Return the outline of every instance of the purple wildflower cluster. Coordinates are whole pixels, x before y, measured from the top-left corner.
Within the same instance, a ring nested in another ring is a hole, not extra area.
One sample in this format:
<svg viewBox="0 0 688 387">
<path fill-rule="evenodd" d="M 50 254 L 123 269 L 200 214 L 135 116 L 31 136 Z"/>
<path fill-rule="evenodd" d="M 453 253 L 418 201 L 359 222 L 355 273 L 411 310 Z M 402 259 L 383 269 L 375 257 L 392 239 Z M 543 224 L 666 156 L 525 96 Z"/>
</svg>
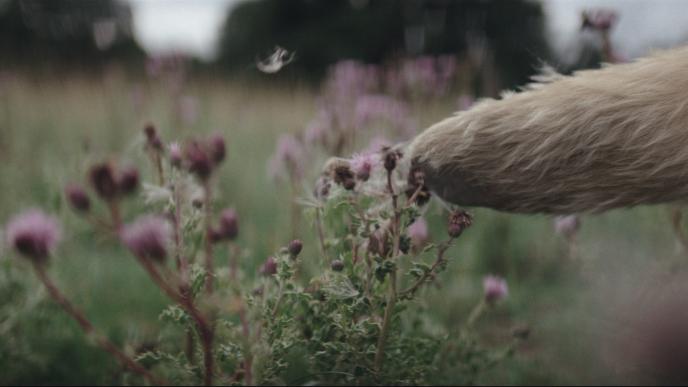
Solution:
<svg viewBox="0 0 688 387">
<path fill-rule="evenodd" d="M 416 133 L 418 126 L 409 107 L 409 102 L 418 97 L 436 97 L 444 95 L 450 90 L 457 73 L 457 60 L 453 56 L 423 57 L 404 60 L 395 65 L 381 66 L 366 64 L 351 60 L 340 61 L 331 67 L 322 88 L 318 103 L 319 107 L 315 115 L 300 134 L 286 134 L 279 138 L 275 152 L 269 163 L 269 174 L 274 178 L 288 177 L 293 180 L 302 178 L 304 174 L 303 167 L 309 155 L 316 149 L 322 149 L 326 155 L 339 156 L 353 152 L 359 145 L 360 139 L 371 140 L 365 134 L 373 129 L 378 133 L 386 133 L 394 142 L 408 139 Z M 380 152 L 381 144 L 390 145 L 390 141 L 378 136 L 368 148 L 373 152 Z"/>
</svg>

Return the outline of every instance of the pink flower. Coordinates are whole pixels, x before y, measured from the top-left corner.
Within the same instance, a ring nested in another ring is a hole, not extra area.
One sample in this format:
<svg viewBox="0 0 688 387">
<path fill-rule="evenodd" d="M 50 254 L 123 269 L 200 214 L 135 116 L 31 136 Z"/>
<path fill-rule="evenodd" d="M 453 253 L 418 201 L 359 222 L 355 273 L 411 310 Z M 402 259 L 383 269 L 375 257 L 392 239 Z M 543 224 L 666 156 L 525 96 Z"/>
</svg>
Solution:
<svg viewBox="0 0 688 387">
<path fill-rule="evenodd" d="M 147 215 L 139 218 L 131 224 L 125 226 L 121 233 L 121 239 L 125 246 L 131 250 L 133 254 L 141 258 L 150 259 L 160 262 L 164 261 L 167 255 L 167 249 L 171 239 L 172 231 L 171 226 L 165 218 L 153 215 Z"/>
<path fill-rule="evenodd" d="M 268 257 L 260 269 L 260 273 L 265 276 L 271 276 L 277 273 L 277 263 L 274 258 L 275 257 L 270 256 L 272 257 Z"/>
<path fill-rule="evenodd" d="M 221 237 L 229 240 L 233 240 L 237 237 L 239 229 L 238 222 L 238 216 L 234 208 L 226 209 L 221 213 L 220 219 L 220 223 L 219 232 Z"/>
<path fill-rule="evenodd" d="M 565 237 L 569 239 L 573 237 L 577 232 L 580 227 L 580 221 L 578 215 L 568 215 L 566 216 L 559 216 L 555 217 L 554 222 L 554 229 L 556 233 Z"/>
<path fill-rule="evenodd" d="M 484 278 L 483 284 L 485 299 L 488 303 L 493 304 L 507 297 L 508 295 L 508 286 L 506 280 L 497 276 L 489 275 Z"/>
<path fill-rule="evenodd" d="M 280 178 L 285 172 L 290 178 L 299 179 L 303 174 L 305 161 L 304 157 L 305 150 L 302 144 L 294 135 L 289 134 L 285 134 L 279 137 L 275 152 L 270 161 L 269 167 L 271 176 L 276 179 Z"/>
<path fill-rule="evenodd" d="M 379 162 L 379 158 L 376 154 L 370 153 L 361 153 L 353 156 L 351 163 L 351 169 L 358 179 L 364 181 L 368 180 L 373 169 Z"/>
<path fill-rule="evenodd" d="M 428 227 L 427 223 L 423 217 L 418 217 L 407 229 L 407 236 L 411 239 L 413 247 L 416 248 L 422 247 L 428 240 L 429 235 L 428 231 Z"/>
<path fill-rule="evenodd" d="M 36 209 L 32 209 L 15 216 L 9 221 L 6 227 L 6 236 L 8 244 L 14 248 L 22 255 L 37 262 L 41 262 L 46 261 L 49 256 L 55 249 L 61 237 L 61 231 L 58 223 L 54 218 L 47 215 L 40 210 Z"/>
<path fill-rule="evenodd" d="M 74 210 L 78 212 L 88 212 L 90 208 L 90 199 L 84 188 L 77 184 L 68 184 L 65 189 L 65 195 L 67 200 Z"/>
<path fill-rule="evenodd" d="M 170 164 L 178 169 L 181 165 L 183 157 L 182 149 L 179 143 L 175 142 L 169 145 L 168 148 Z"/>
</svg>

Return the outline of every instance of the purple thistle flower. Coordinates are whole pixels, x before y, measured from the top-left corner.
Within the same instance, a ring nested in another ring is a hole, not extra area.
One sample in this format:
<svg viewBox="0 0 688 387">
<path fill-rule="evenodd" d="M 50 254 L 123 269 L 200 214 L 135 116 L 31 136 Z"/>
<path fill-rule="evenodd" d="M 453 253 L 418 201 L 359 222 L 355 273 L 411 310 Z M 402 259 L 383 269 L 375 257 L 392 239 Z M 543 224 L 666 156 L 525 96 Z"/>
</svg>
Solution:
<svg viewBox="0 0 688 387">
<path fill-rule="evenodd" d="M 414 248 L 419 248 L 423 246 L 428 241 L 429 235 L 427 221 L 423 218 L 419 216 L 407 229 L 407 235 L 411 240 Z"/>
<path fill-rule="evenodd" d="M 189 172 L 196 175 L 200 180 L 206 180 L 211 175 L 213 168 L 213 163 L 210 157 L 206 151 L 198 142 L 194 141 L 187 146 L 185 150 L 185 156 Z"/>
<path fill-rule="evenodd" d="M 167 249 L 171 239 L 172 231 L 171 226 L 165 218 L 153 215 L 146 215 L 139 218 L 132 223 L 125 226 L 121 233 L 120 237 L 125 246 L 135 255 L 141 258 L 154 260 L 158 262 L 164 261 L 167 255 Z"/>
<path fill-rule="evenodd" d="M 208 141 L 208 145 L 209 153 L 210 157 L 214 164 L 218 164 L 225 160 L 226 152 L 226 148 L 225 141 L 222 135 L 218 133 L 211 135 Z"/>
<path fill-rule="evenodd" d="M 97 164 L 92 167 L 89 173 L 91 183 L 97 194 L 103 199 L 107 201 L 113 200 L 119 194 L 118 184 L 113 166 L 109 163 L 100 163 L 102 164 Z"/>
<path fill-rule="evenodd" d="M 22 255 L 38 263 L 44 262 L 54 250 L 61 237 L 60 226 L 56 220 L 37 209 L 30 209 L 13 217 L 7 224 L 6 229 L 6 233 L 7 243 L 15 249 Z"/>
<path fill-rule="evenodd" d="M 260 269 L 260 273 L 265 276 L 271 276 L 277 273 L 277 263 L 274 258 L 275 257 L 269 256 L 266 260 Z"/>
<path fill-rule="evenodd" d="M 65 195 L 69 203 L 75 211 L 84 213 L 90 211 L 90 199 L 88 195 L 84 189 L 80 185 L 71 183 L 67 185 L 65 189 Z"/>
<path fill-rule="evenodd" d="M 236 212 L 233 208 L 225 209 L 221 214 L 220 218 L 219 233 L 221 237 L 229 240 L 233 240 L 237 237 L 239 229 L 238 222 L 238 216 Z"/>
<path fill-rule="evenodd" d="M 170 163 L 173 167 L 178 168 L 181 166 L 183 157 L 182 149 L 179 143 L 176 142 L 169 144 L 168 149 Z"/>
<path fill-rule="evenodd" d="M 368 180 L 373 169 L 379 162 L 379 159 L 377 155 L 372 153 L 361 153 L 353 156 L 351 163 L 351 168 L 353 172 L 357 178 L 363 181 L 367 181 Z"/>
<path fill-rule="evenodd" d="M 118 181 L 118 187 L 119 191 L 126 195 L 134 192 L 138 188 L 139 182 L 139 174 L 136 168 L 130 167 L 121 172 Z"/>
<path fill-rule="evenodd" d="M 568 215 L 566 216 L 559 216 L 555 217 L 554 222 L 554 229 L 556 233 L 563 236 L 568 239 L 570 239 L 576 234 L 580 227 L 580 218 L 576 215 Z"/>
<path fill-rule="evenodd" d="M 487 275 L 483 280 L 483 284 L 485 299 L 489 304 L 493 304 L 507 297 L 508 295 L 508 287 L 507 283 L 505 279 L 501 277 L 491 275 Z"/>
<path fill-rule="evenodd" d="M 303 175 L 305 161 L 304 157 L 305 150 L 302 144 L 294 135 L 288 134 L 283 134 L 278 140 L 276 150 L 270 161 L 270 174 L 273 178 L 278 179 L 286 172 L 291 178 L 298 179 Z"/>
<path fill-rule="evenodd" d="M 288 250 L 289 252 L 292 257 L 297 257 L 300 253 L 302 251 L 303 245 L 302 241 L 297 239 L 291 241 L 288 246 Z"/>
</svg>

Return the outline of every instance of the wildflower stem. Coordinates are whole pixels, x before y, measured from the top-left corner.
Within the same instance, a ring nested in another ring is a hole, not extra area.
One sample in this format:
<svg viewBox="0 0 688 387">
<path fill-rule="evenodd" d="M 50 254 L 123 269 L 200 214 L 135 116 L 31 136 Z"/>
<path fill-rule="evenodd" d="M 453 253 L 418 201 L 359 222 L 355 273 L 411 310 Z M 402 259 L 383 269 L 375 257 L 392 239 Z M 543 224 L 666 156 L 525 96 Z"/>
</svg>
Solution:
<svg viewBox="0 0 688 387">
<path fill-rule="evenodd" d="M 206 271 L 205 286 L 207 294 L 213 294 L 213 288 L 214 268 L 213 255 L 212 227 L 211 188 L 210 183 L 207 178 L 204 182 L 204 212 L 205 210 L 204 219 L 205 241 L 205 267 Z"/>
<path fill-rule="evenodd" d="M 191 294 L 182 294 L 169 285 L 160 275 L 160 274 L 150 261 L 142 257 L 135 256 L 147 272 L 155 284 L 171 299 L 182 307 L 191 317 L 196 323 L 203 348 L 205 372 L 204 377 L 204 385 L 208 386 L 212 385 L 214 362 L 212 350 L 214 337 L 213 329 L 208 321 L 196 307 L 193 302 Z"/>
<path fill-rule="evenodd" d="M 145 378 L 150 383 L 154 385 L 165 385 L 169 384 L 164 379 L 159 379 L 138 363 L 119 349 L 119 348 L 106 338 L 98 334 L 92 324 L 87 318 L 82 311 L 77 308 L 63 295 L 52 281 L 45 271 L 45 267 L 39 263 L 34 263 L 33 265 L 36 275 L 46 288 L 52 299 L 61 306 L 63 310 L 75 320 L 87 336 L 94 338 L 96 342 L 101 348 L 115 357 L 123 366 Z"/>
<path fill-rule="evenodd" d="M 452 237 L 450 239 L 441 244 L 438 248 L 437 257 L 435 261 L 429 270 L 425 273 L 412 285 L 410 287 L 399 293 L 399 297 L 402 298 L 413 296 L 418 289 L 431 278 L 433 277 L 436 272 L 437 268 L 441 265 L 447 261 L 444 257 L 446 252 L 452 244 Z"/>
<path fill-rule="evenodd" d="M 326 248 L 324 232 L 322 222 L 321 209 L 319 206 L 316 210 L 316 217 L 315 221 L 318 234 L 319 244 L 322 251 L 322 256 L 327 263 L 329 260 L 327 256 L 327 248 Z"/>
<path fill-rule="evenodd" d="M 465 327 L 467 328 L 471 328 L 475 323 L 480 318 L 484 311 L 487 306 L 487 303 L 484 298 L 474 307 L 474 308 L 471 312 L 466 322 Z"/>
<path fill-rule="evenodd" d="M 246 313 L 246 305 L 242 297 L 240 289 L 236 282 L 238 277 L 238 260 L 240 252 L 239 248 L 236 245 L 232 244 L 230 248 L 231 249 L 230 262 L 230 278 L 235 286 L 234 287 L 236 295 L 239 300 L 240 304 L 238 312 L 239 317 L 242 328 L 242 332 L 244 340 L 244 360 L 243 364 L 245 385 L 252 385 L 252 368 L 253 356 L 251 350 L 251 335 L 249 322 Z"/>
<path fill-rule="evenodd" d="M 395 267 L 389 274 L 390 283 L 389 288 L 389 293 L 385 309 L 382 326 L 380 332 L 377 347 L 374 366 L 376 371 L 379 372 L 382 370 L 382 364 L 384 360 L 384 352 L 387 338 L 397 298 L 397 272 Z M 392 235 L 394 239 L 391 257 L 394 260 L 398 256 L 400 240 L 400 214 L 397 197 L 392 182 L 392 170 L 387 170 L 387 184 L 389 192 L 392 198 L 392 202 L 394 214 L 392 222 Z"/>
</svg>

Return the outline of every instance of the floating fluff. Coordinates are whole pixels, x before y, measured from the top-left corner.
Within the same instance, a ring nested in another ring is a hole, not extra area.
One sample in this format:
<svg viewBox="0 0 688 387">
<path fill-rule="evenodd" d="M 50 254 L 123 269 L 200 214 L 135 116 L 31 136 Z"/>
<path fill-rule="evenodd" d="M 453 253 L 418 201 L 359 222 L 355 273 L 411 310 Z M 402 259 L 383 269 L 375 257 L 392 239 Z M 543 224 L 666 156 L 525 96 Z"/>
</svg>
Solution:
<svg viewBox="0 0 688 387">
<path fill-rule="evenodd" d="M 688 48 L 663 51 L 631 63 L 612 65 L 600 69 L 581 71 L 571 76 L 547 74 L 536 77 L 536 83 L 527 86 L 522 92 L 505 94 L 501 100 L 488 99 L 429 128 L 412 141 L 408 150 L 416 166 L 425 172 L 427 185 L 445 200 L 462 205 L 487 207 L 508 212 L 565 214 L 586 212 L 595 213 L 619 207 L 682 201 L 688 196 Z"/>
</svg>

